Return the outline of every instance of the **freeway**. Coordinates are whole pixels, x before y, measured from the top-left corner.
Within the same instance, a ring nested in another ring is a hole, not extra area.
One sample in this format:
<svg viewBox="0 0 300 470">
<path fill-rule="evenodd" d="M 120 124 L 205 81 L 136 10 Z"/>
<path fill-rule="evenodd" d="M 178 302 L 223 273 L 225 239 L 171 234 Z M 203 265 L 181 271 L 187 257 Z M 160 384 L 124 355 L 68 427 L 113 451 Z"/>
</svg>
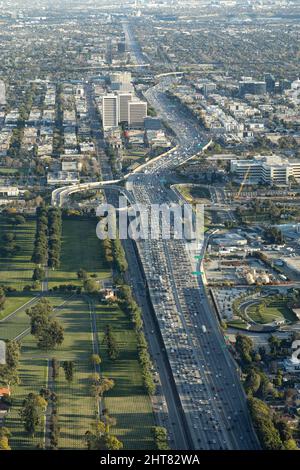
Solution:
<svg viewBox="0 0 300 470">
<path fill-rule="evenodd" d="M 181 407 L 180 401 L 163 343 L 159 336 L 158 326 L 155 321 L 149 300 L 146 295 L 144 285 L 145 282 L 133 241 L 129 239 L 124 241 L 124 247 L 128 261 L 129 268 L 128 281 L 132 286 L 137 300 L 143 311 L 143 317 L 144 329 L 148 342 L 151 356 L 158 379 L 158 391 L 153 400 L 155 408 L 155 417 L 158 425 L 164 425 L 168 430 L 170 443 L 173 448 L 186 450 L 192 447 L 191 439 Z M 116 185 L 118 181 L 113 180 L 110 166 L 102 150 L 103 146 L 103 138 L 101 130 L 99 128 L 99 119 L 95 111 L 95 105 L 93 99 L 92 87 L 89 84 L 86 89 L 90 123 L 95 139 L 97 154 L 102 156 L 99 160 L 103 181 L 97 184 L 104 189 L 107 201 L 108 203 L 115 203 L 116 195 L 110 191 L 112 181 Z M 68 194 L 73 188 L 60 188 L 53 199 L 59 206 L 67 200 Z M 121 189 L 131 203 L 135 202 L 131 193 L 123 187 Z M 59 195 L 60 190 L 64 191 L 62 199 Z M 131 175 L 125 175 L 124 180 Z M 144 165 L 139 168 L 146 168 Z"/>
<path fill-rule="evenodd" d="M 259 444 L 253 429 L 237 368 L 227 349 L 217 321 L 206 294 L 201 275 L 194 276 L 193 272 L 200 273 L 199 260 L 204 253 L 205 243 L 196 246 L 185 240 L 164 240 L 161 236 L 157 239 L 144 239 L 137 242 L 138 250 L 144 269 L 152 302 L 158 322 L 182 405 L 193 442 L 193 447 L 197 449 L 258 449 Z M 143 172 L 127 178 L 126 187 L 133 195 L 136 201 L 145 205 L 172 202 L 178 202 L 178 195 L 164 185 L 165 176 L 176 166 L 186 161 L 201 150 L 208 139 L 193 118 L 178 105 L 173 103 L 164 92 L 177 77 L 167 77 L 146 92 L 146 98 L 157 111 L 159 115 L 172 129 L 176 135 L 178 142 L 178 148 L 165 157 L 147 165 Z"/>
</svg>

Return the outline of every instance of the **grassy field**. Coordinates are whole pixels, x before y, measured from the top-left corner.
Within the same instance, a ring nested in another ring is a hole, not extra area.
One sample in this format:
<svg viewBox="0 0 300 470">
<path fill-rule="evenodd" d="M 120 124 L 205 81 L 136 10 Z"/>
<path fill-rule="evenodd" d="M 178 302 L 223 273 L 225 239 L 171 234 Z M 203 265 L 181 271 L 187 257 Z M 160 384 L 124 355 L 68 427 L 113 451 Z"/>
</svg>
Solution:
<svg viewBox="0 0 300 470">
<path fill-rule="evenodd" d="M 177 189 L 182 195 L 189 203 L 193 203 L 202 202 L 204 198 L 210 200 L 210 192 L 208 188 L 207 187 L 193 186 L 181 184 L 179 184 L 175 186 Z"/>
<path fill-rule="evenodd" d="M 60 268 L 54 271 L 49 271 L 49 288 L 55 285 L 72 284 L 81 284 L 77 277 L 77 272 L 81 267 L 91 274 L 96 274 L 98 278 L 104 279 L 110 276 L 110 273 L 105 266 L 100 240 L 96 237 L 96 222 L 90 219 L 83 220 L 65 219 L 63 222 L 62 243 L 61 262 Z"/>
<path fill-rule="evenodd" d="M 58 310 L 57 318 L 61 321 L 65 330 L 65 339 L 63 345 L 51 352 L 37 350 L 35 339 L 29 335 L 24 338 L 22 344 L 22 354 L 20 370 L 21 385 L 16 388 L 13 393 L 14 405 L 6 421 L 6 425 L 12 432 L 11 444 L 13 448 L 34 448 L 43 438 L 43 432 L 38 433 L 34 438 L 27 437 L 18 418 L 22 401 L 27 394 L 33 391 L 38 392 L 43 387 L 47 386 L 47 378 L 48 362 L 54 355 L 59 361 L 72 360 L 75 364 L 74 380 L 70 386 L 65 379 L 63 370 L 61 367 L 59 377 L 54 385 L 54 389 L 58 395 L 61 432 L 59 447 L 69 449 L 85 449 L 84 434 L 91 427 L 94 417 L 94 402 L 89 393 L 89 376 L 93 371 L 90 361 L 90 356 L 92 352 L 91 327 L 88 306 L 82 299 L 74 298 Z"/>
<path fill-rule="evenodd" d="M 1 247 L 1 236 L 8 232 L 13 232 L 16 236 L 16 242 L 21 248 L 21 252 L 12 257 L 6 258 L 0 256 L 0 285 L 6 286 L 10 286 L 18 290 L 22 290 L 25 285 L 32 283 L 32 277 L 34 266 L 31 262 L 35 232 L 35 220 L 27 220 L 24 225 L 14 226 L 9 223 L 9 218 L 5 218 L 4 216 L 0 216 L 0 249 Z"/>
<path fill-rule="evenodd" d="M 22 303 L 22 307 L 15 313 L 6 318 L 0 320 L 0 339 L 13 339 L 29 327 L 29 318 L 26 314 L 26 310 L 34 305 L 27 302 L 33 300 L 35 304 L 38 300 L 38 297 L 32 298 L 30 293 L 26 298 L 25 296 L 15 297 Z M 53 306 L 54 308 L 58 306 L 64 302 L 67 298 L 68 294 L 64 295 L 56 294 L 57 295 L 47 297 L 49 301 Z"/>
<path fill-rule="evenodd" d="M 26 436 L 19 418 L 19 412 L 22 401 L 29 392 L 38 391 L 47 384 L 48 361 L 54 356 L 61 361 L 72 360 L 75 364 L 74 382 L 70 385 L 66 382 L 63 369 L 54 385 L 54 389 L 58 395 L 61 432 L 59 447 L 69 449 L 85 449 L 84 433 L 91 428 L 95 417 L 95 403 L 90 394 L 88 378 L 93 371 L 90 361 L 92 350 L 91 322 L 88 304 L 81 298 L 75 296 L 55 312 L 65 329 L 65 339 L 63 345 L 56 350 L 48 353 L 37 349 L 35 339 L 29 335 L 22 338 L 22 352 L 20 370 L 21 384 L 13 390 L 14 405 L 6 421 L 6 425 L 12 432 L 11 446 L 15 449 L 31 449 L 43 443 L 44 437 L 42 428 L 33 439 Z M 100 349 L 103 360 L 101 367 L 103 373 L 116 381 L 115 388 L 106 395 L 105 404 L 111 416 L 117 418 L 117 425 L 112 431 L 124 442 L 125 449 L 152 449 L 154 445 L 149 428 L 154 425 L 151 403 L 143 388 L 141 369 L 138 361 L 136 337 L 130 321 L 125 314 L 116 307 L 106 306 L 99 304 L 96 310 Z M 98 278 L 107 278 L 111 273 L 106 269 L 101 250 L 101 245 L 95 234 L 95 222 L 88 220 L 63 220 L 61 268 L 57 271 L 50 271 L 50 287 L 56 284 L 80 283 L 77 278 L 77 271 L 82 267 L 92 274 L 96 274 Z M 23 307 L 15 314 L 0 322 L 0 337 L 7 339 L 13 338 L 30 326 L 25 311 L 27 307 Z M 115 361 L 110 361 L 106 354 L 103 342 L 103 331 L 106 324 L 111 324 L 116 334 L 120 350 L 120 357 Z M 20 304 L 27 302 L 31 297 L 21 293 L 11 300 L 15 309 Z M 67 297 L 57 294 L 48 297 L 54 306 L 60 305 Z"/>
<path fill-rule="evenodd" d="M 20 308 L 31 299 L 36 295 L 33 293 L 21 293 L 17 292 L 15 293 L 7 294 L 4 309 L 0 311 L 0 321 L 6 317 L 13 312 Z"/>
<path fill-rule="evenodd" d="M 247 315 L 255 322 L 264 324 L 271 323 L 274 321 L 283 321 L 281 320 L 290 321 L 295 321 L 296 318 L 293 312 L 286 306 L 286 301 L 282 300 L 274 299 L 271 298 L 265 302 L 267 303 L 253 304 L 247 308 Z"/>
<path fill-rule="evenodd" d="M 114 430 L 115 434 L 122 440 L 126 449 L 153 449 L 153 442 L 150 430 L 151 426 L 155 426 L 150 400 L 143 388 L 141 369 L 138 361 L 136 336 L 131 323 L 126 314 L 117 307 L 100 305 L 97 305 L 96 311 L 99 336 L 100 352 L 102 358 L 102 362 L 101 366 L 103 374 L 115 380 L 115 388 L 110 391 L 109 395 L 105 400 L 105 405 L 112 416 L 117 419 L 117 424 Z M 110 360 L 106 352 L 106 346 L 103 344 L 104 330 L 107 324 L 112 327 L 118 346 L 120 353 L 118 359 L 114 361 Z"/>
</svg>

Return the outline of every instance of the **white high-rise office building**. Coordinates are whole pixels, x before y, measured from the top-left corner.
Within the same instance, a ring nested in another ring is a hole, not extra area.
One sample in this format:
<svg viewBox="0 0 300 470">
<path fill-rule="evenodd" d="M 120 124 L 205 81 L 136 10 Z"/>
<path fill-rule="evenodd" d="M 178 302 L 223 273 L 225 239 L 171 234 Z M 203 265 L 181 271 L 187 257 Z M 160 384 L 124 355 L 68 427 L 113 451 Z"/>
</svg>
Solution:
<svg viewBox="0 0 300 470">
<path fill-rule="evenodd" d="M 129 113 L 128 119 L 129 125 L 132 127 L 143 127 L 144 125 L 144 120 L 147 116 L 147 102 L 137 101 L 130 101 L 128 104 L 128 115 Z"/>
<path fill-rule="evenodd" d="M 6 86 L 4 81 L 0 80 L 0 105 L 5 105 L 6 103 Z"/>
<path fill-rule="evenodd" d="M 118 94 L 119 102 L 119 121 L 120 123 L 129 121 L 129 103 L 132 99 L 132 94 L 130 93 L 120 93 Z"/>
<path fill-rule="evenodd" d="M 118 103 L 118 96 L 113 94 L 108 94 L 103 96 L 102 107 L 102 115 L 103 129 L 106 130 L 113 128 L 118 127 L 119 118 Z"/>
</svg>

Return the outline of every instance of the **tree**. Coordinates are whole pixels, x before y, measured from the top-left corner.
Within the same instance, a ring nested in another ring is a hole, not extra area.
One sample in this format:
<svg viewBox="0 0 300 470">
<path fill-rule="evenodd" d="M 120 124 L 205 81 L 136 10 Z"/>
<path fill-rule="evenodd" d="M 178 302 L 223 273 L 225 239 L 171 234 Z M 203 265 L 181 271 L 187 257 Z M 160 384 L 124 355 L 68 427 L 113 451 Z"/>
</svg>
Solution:
<svg viewBox="0 0 300 470">
<path fill-rule="evenodd" d="M 57 320 L 50 320 L 46 326 L 41 330 L 38 336 L 38 341 L 37 346 L 41 349 L 50 350 L 62 344 L 64 340 L 64 330 Z"/>
<path fill-rule="evenodd" d="M 105 438 L 105 448 L 108 450 L 119 450 L 123 449 L 123 443 L 115 436 L 106 433 Z"/>
<path fill-rule="evenodd" d="M 253 348 L 253 344 L 252 339 L 244 335 L 238 334 L 236 338 L 236 349 L 239 354 L 242 361 L 244 363 L 248 364 L 252 362 L 252 358 L 251 356 Z"/>
<path fill-rule="evenodd" d="M 275 426 L 279 433 L 280 437 L 283 442 L 288 441 L 291 439 L 292 439 L 292 431 L 286 419 L 282 418 L 275 419 L 275 423 L 274 421 Z"/>
<path fill-rule="evenodd" d="M 0 427 L 0 450 L 11 450 L 11 448 L 9 444 L 9 437 L 11 437 L 11 434 L 9 430 L 5 427 Z"/>
<path fill-rule="evenodd" d="M 98 291 L 99 293 L 99 286 L 96 280 L 91 278 L 88 278 L 84 280 L 84 288 L 87 293 L 92 294 L 96 294 Z"/>
<path fill-rule="evenodd" d="M 284 448 L 287 450 L 299 450 L 299 449 L 295 440 L 293 439 L 289 439 L 288 441 L 284 442 Z"/>
<path fill-rule="evenodd" d="M 16 215 L 13 220 L 14 224 L 19 225 L 24 225 L 26 222 L 26 220 L 24 216 L 20 215 Z"/>
<path fill-rule="evenodd" d="M 23 423 L 25 431 L 32 436 L 34 436 L 38 426 L 41 425 L 43 416 L 47 406 L 47 401 L 42 397 L 34 393 L 29 393 L 23 402 L 22 407 L 20 411 L 20 418 Z"/>
<path fill-rule="evenodd" d="M 248 401 L 250 411 L 257 434 L 264 449 L 269 450 L 282 450 L 282 442 L 278 431 L 275 427 L 272 418 L 271 410 L 269 408 L 264 402 L 256 398 L 249 398 Z"/>
<path fill-rule="evenodd" d="M 112 436 L 109 432 L 108 426 L 102 420 L 97 420 L 92 431 L 88 431 L 85 433 L 85 437 L 87 444 L 88 450 L 122 450 L 123 446 L 122 442 L 118 440 L 115 436 Z"/>
<path fill-rule="evenodd" d="M 82 268 L 80 268 L 77 273 L 77 276 L 79 280 L 86 280 L 88 278 L 88 274 L 86 270 Z"/>
<path fill-rule="evenodd" d="M 35 281 L 41 281 L 45 279 L 45 270 L 41 268 L 37 267 L 38 268 L 35 268 L 33 273 L 32 280 Z"/>
<path fill-rule="evenodd" d="M 56 379 L 59 375 L 60 363 L 56 358 L 52 358 L 52 366 L 53 380 L 55 381 Z"/>
<path fill-rule="evenodd" d="M 4 309 L 6 298 L 4 289 L 1 286 L 0 288 L 0 311 Z"/>
<path fill-rule="evenodd" d="M 20 343 L 14 340 L 7 340 L 6 343 L 6 364 L 0 365 L 0 380 L 1 380 L 8 385 L 17 384 L 19 383 L 18 370 L 19 361 L 20 355 L 20 351 L 21 347 Z"/>
<path fill-rule="evenodd" d="M 104 340 L 102 340 L 106 343 L 109 357 L 113 360 L 117 359 L 119 355 L 119 351 L 117 343 L 112 331 L 111 325 L 107 325 L 105 329 Z"/>
<path fill-rule="evenodd" d="M 56 346 L 61 345 L 64 339 L 64 329 L 57 320 L 50 318 L 50 315 L 53 311 L 53 309 L 49 302 L 45 299 L 41 299 L 35 306 L 25 312 L 30 317 L 31 323 L 31 334 L 35 336 L 38 340 L 37 344 L 39 348 L 48 350 L 50 349 L 54 349 Z"/>
<path fill-rule="evenodd" d="M 63 368 L 65 373 L 65 377 L 68 382 L 69 383 L 71 383 L 73 381 L 74 371 L 74 362 L 70 361 L 64 361 L 63 364 Z"/>
<path fill-rule="evenodd" d="M 52 312 L 52 307 L 49 302 L 45 299 L 41 299 L 35 306 L 25 312 L 30 317 L 31 323 L 31 335 L 38 336 L 41 332 L 47 325 L 49 321 L 49 317 Z"/>
<path fill-rule="evenodd" d="M 155 443 L 158 450 L 169 450 L 168 439 L 167 431 L 166 428 L 158 426 L 156 426 L 151 429 L 154 436 Z"/>
<path fill-rule="evenodd" d="M 93 365 L 97 365 L 101 364 L 101 359 L 99 355 L 97 354 L 92 354 L 91 357 L 91 362 Z"/>
<path fill-rule="evenodd" d="M 260 374 L 255 371 L 256 370 L 251 369 L 246 378 L 245 385 L 245 387 L 247 394 L 251 393 L 249 394 L 255 395 L 259 389 L 260 387 L 261 382 L 261 378 Z"/>
<path fill-rule="evenodd" d="M 98 373 L 96 373 L 91 375 L 90 380 L 91 378 L 91 390 L 92 396 L 96 397 L 103 396 L 103 394 L 113 388 L 115 384 L 113 380 L 108 378 L 102 377 L 100 377 Z"/>
</svg>

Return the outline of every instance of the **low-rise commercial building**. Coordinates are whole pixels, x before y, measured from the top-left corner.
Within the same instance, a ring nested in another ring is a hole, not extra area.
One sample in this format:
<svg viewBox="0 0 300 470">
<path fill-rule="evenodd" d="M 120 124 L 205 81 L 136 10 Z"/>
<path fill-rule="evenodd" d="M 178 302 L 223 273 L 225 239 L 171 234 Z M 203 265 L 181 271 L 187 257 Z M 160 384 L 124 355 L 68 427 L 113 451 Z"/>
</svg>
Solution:
<svg viewBox="0 0 300 470">
<path fill-rule="evenodd" d="M 300 181 L 300 162 L 296 161 L 292 161 L 273 155 L 271 156 L 257 156 L 252 159 L 244 160 L 231 160 L 230 167 L 231 172 L 236 174 L 238 178 L 242 180 L 247 176 L 248 181 L 259 182 L 278 185 L 288 185 L 291 179 L 294 178 Z"/>
</svg>

